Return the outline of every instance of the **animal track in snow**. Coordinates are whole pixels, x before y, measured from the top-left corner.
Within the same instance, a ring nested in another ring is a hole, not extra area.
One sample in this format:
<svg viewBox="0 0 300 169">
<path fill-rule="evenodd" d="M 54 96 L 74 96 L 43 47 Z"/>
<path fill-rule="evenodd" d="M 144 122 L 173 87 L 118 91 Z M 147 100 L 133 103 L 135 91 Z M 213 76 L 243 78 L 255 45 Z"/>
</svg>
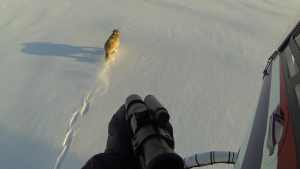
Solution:
<svg viewBox="0 0 300 169">
<path fill-rule="evenodd" d="M 88 95 L 86 99 L 84 100 L 82 108 L 80 111 L 80 114 L 83 116 L 88 112 L 90 104 L 90 97 L 93 91 L 93 89 Z"/>
<path fill-rule="evenodd" d="M 70 122 L 70 126 L 71 126 L 76 122 L 78 117 L 80 113 L 79 109 L 78 111 L 76 111 L 73 115 L 73 116 Z"/>
<path fill-rule="evenodd" d="M 63 149 L 59 156 L 57 157 L 56 162 L 54 168 L 55 169 L 60 169 L 62 163 L 68 152 L 72 142 L 72 140 L 74 136 L 75 129 L 78 125 L 79 124 L 75 125 L 75 123 L 76 123 L 79 116 L 79 115 L 83 116 L 88 112 L 90 104 L 90 97 L 93 91 L 92 89 L 91 91 L 88 95 L 86 99 L 84 99 L 83 105 L 81 109 L 76 111 L 73 115 L 70 122 L 70 125 L 67 131 L 65 139 L 63 143 Z"/>
<path fill-rule="evenodd" d="M 82 107 L 74 112 L 69 124 L 63 144 L 63 149 L 61 153 L 58 156 L 55 161 L 55 165 L 52 164 L 51 169 L 60 169 L 61 166 L 71 146 L 73 138 L 74 138 L 76 130 L 79 124 L 84 122 L 83 118 L 88 112 L 91 104 L 92 96 L 94 91 L 99 85 L 100 84 L 96 83 L 95 87 L 91 90 L 87 96 L 83 101 L 83 103 Z M 106 77 L 104 76 L 108 71 L 109 73 L 110 64 L 106 64 L 100 73 L 98 78 L 102 80 L 105 86 L 98 89 L 96 90 L 100 91 L 98 96 L 100 97 L 107 91 L 108 87 L 108 81 Z"/>
<path fill-rule="evenodd" d="M 81 115 L 84 116 L 87 112 L 89 110 L 90 102 L 85 101 L 83 104 L 83 106 L 80 112 L 81 112 Z"/>
<path fill-rule="evenodd" d="M 63 143 L 63 150 L 59 156 L 58 157 L 56 161 L 55 167 L 53 168 L 57 169 L 60 169 L 61 165 L 63 161 L 66 156 L 69 149 L 70 148 L 73 137 L 74 130 L 72 129 L 68 131 L 66 135 L 66 137 Z"/>
</svg>

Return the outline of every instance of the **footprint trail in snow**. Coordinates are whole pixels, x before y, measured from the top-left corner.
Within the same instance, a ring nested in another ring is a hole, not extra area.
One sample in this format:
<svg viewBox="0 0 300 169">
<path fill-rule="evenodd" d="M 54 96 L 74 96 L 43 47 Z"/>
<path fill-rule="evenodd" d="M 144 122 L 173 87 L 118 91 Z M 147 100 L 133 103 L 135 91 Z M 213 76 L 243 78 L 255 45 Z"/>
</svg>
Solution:
<svg viewBox="0 0 300 169">
<path fill-rule="evenodd" d="M 93 93 L 98 93 L 99 97 L 101 97 L 107 90 L 109 86 L 108 80 L 106 76 L 105 76 L 108 71 L 109 73 L 110 65 L 111 64 L 105 63 L 104 63 L 102 69 L 99 74 L 98 78 L 95 85 L 91 91 L 90 91 L 85 99 L 83 99 L 83 103 L 81 107 L 76 111 L 74 112 L 72 117 L 69 123 L 69 126 L 66 131 L 66 136 L 63 143 L 63 148 L 61 152 L 55 160 L 54 163 L 54 167 L 52 163 L 52 165 L 51 169 L 60 169 L 64 159 L 66 156 L 70 148 L 73 139 L 76 134 L 76 131 L 78 128 L 84 121 L 84 116 L 88 113 L 91 103 L 93 97 Z"/>
</svg>

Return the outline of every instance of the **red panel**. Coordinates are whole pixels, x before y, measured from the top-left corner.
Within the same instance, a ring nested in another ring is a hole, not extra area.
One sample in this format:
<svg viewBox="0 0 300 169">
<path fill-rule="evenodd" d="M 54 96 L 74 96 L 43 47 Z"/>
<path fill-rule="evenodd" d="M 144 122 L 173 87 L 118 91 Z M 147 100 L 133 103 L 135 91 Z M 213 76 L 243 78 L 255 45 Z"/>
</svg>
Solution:
<svg viewBox="0 0 300 169">
<path fill-rule="evenodd" d="M 292 123 L 289 109 L 288 100 L 285 82 L 282 64 L 282 57 L 280 54 L 280 103 L 281 113 L 284 117 L 285 121 L 283 133 L 281 138 L 278 144 L 278 158 L 277 169 L 297 169 L 297 163 L 296 152 L 294 136 L 292 125 Z"/>
</svg>

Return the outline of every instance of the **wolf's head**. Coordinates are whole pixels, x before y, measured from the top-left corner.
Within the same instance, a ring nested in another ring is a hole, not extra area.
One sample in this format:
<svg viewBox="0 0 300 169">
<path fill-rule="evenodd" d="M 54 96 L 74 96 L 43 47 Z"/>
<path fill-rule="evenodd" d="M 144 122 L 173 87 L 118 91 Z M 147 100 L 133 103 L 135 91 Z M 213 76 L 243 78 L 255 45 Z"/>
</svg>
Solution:
<svg viewBox="0 0 300 169">
<path fill-rule="evenodd" d="M 120 31 L 117 29 L 116 29 L 112 31 L 114 33 L 112 34 L 120 35 Z"/>
</svg>

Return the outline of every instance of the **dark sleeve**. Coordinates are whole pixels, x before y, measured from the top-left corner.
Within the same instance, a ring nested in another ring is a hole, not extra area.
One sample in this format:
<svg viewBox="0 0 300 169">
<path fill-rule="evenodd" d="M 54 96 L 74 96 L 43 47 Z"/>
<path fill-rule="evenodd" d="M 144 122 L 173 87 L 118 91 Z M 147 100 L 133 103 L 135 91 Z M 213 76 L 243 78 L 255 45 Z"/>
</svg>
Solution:
<svg viewBox="0 0 300 169">
<path fill-rule="evenodd" d="M 100 153 L 90 158 L 87 162 L 82 168 L 83 169 L 119 169 L 123 168 L 125 169 L 127 165 L 126 162 L 125 162 L 120 158 L 116 156 L 108 155 L 109 154 Z"/>
<path fill-rule="evenodd" d="M 90 158 L 87 162 L 81 169 L 138 169 L 140 168 L 139 164 L 139 160 L 137 156 L 135 156 L 133 148 L 131 141 L 132 135 L 132 131 L 129 125 L 127 124 L 125 116 L 126 110 L 124 103 L 119 109 L 113 116 L 109 123 L 108 130 L 108 137 L 105 151 Z"/>
</svg>

